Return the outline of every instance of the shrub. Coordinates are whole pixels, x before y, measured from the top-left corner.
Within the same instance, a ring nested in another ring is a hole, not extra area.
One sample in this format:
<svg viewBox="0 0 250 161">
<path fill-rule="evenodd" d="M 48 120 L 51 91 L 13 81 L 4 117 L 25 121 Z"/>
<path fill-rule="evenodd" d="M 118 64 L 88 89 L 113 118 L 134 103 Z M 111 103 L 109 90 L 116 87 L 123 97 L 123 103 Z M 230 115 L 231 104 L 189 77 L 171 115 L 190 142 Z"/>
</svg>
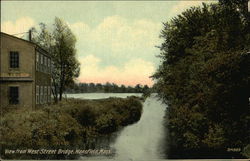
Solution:
<svg viewBox="0 0 250 161">
<path fill-rule="evenodd" d="M 136 122 L 140 119 L 142 109 L 142 105 L 138 99 L 134 98 L 120 99 L 122 98 L 108 98 L 110 99 L 92 100 L 86 100 L 72 99 L 64 100 L 58 104 L 39 108 L 32 111 L 26 108 L 13 109 L 6 113 L 1 117 L 0 138 L 1 154 L 6 159 L 16 158 L 32 159 L 32 157 L 43 159 L 50 159 L 55 158 L 57 159 L 63 156 L 51 155 L 49 157 L 45 155 L 29 155 L 4 155 L 4 149 L 21 149 L 30 148 L 34 149 L 45 148 L 49 149 L 62 148 L 90 147 L 94 140 L 98 137 L 109 134 L 118 130 L 123 126 Z"/>
</svg>

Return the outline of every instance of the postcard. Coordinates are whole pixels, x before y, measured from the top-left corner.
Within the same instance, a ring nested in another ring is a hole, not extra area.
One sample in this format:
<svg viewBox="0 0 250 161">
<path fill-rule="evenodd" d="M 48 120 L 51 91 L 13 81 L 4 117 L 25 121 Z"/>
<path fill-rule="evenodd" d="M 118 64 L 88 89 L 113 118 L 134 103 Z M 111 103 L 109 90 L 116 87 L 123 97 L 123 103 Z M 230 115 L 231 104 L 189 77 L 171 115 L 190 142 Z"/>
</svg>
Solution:
<svg viewBox="0 0 250 161">
<path fill-rule="evenodd" d="M 11 1 L 3 0 L 1 4 L 1 38 L 0 71 L 0 160 L 91 160 L 138 161 L 173 160 L 249 160 L 250 156 L 250 55 L 250 0 L 219 0 L 189 1 L 185 0 L 153 1 Z"/>
</svg>

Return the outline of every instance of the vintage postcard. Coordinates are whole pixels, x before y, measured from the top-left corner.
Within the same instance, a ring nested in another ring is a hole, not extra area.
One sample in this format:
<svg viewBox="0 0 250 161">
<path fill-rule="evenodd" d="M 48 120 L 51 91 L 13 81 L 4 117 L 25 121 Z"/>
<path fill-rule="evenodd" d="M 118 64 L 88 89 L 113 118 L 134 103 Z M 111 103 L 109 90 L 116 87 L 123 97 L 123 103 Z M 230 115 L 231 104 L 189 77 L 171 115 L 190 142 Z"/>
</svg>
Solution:
<svg viewBox="0 0 250 161">
<path fill-rule="evenodd" d="M 1 5 L 0 102 L 0 160 L 89 160 L 138 161 L 173 160 L 248 160 L 250 155 L 250 2 L 246 0 L 217 0 L 191 1 L 187 0 L 151 1 L 15 1 L 2 0 Z"/>
</svg>

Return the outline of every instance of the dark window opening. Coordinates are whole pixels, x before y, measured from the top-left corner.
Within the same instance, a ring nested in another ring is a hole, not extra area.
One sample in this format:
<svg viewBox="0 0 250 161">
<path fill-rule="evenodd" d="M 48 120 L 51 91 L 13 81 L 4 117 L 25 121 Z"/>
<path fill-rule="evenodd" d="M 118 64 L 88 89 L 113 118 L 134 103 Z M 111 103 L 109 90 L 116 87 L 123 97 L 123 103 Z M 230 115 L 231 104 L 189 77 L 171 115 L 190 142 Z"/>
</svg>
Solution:
<svg viewBox="0 0 250 161">
<path fill-rule="evenodd" d="M 10 68 L 19 68 L 19 53 L 17 52 L 10 52 Z"/>
<path fill-rule="evenodd" d="M 18 104 L 19 102 L 19 88 L 17 87 L 9 87 L 9 103 L 12 104 Z"/>
</svg>

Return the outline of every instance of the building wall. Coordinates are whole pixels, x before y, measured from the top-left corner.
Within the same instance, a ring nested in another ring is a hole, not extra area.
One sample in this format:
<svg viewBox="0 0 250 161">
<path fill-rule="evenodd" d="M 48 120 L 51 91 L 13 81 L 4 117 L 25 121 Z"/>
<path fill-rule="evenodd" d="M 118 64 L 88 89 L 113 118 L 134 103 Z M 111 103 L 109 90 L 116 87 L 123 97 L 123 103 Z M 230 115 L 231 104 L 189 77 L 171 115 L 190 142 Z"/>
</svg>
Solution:
<svg viewBox="0 0 250 161">
<path fill-rule="evenodd" d="M 11 106 L 15 106 L 17 105 L 9 105 L 9 99 L 8 101 L 9 93 L 9 87 L 12 86 L 18 86 L 19 88 L 19 104 L 16 106 L 24 107 L 29 108 L 31 109 L 34 100 L 30 98 L 33 98 L 32 89 L 33 91 L 33 84 L 29 82 L 1 82 L 0 89 L 1 93 L 0 100 L 1 104 L 1 108 L 6 108 Z"/>
<path fill-rule="evenodd" d="M 1 80 L 0 91 L 0 105 L 1 107 L 5 107 L 8 105 L 9 101 L 8 92 L 9 86 L 14 85 L 19 86 L 19 97 L 20 103 L 18 103 L 22 106 L 26 106 L 33 107 L 35 106 L 35 45 L 29 42 L 1 33 L 1 43 L 0 66 L 0 76 Z M 19 68 L 16 69 L 10 68 L 9 55 L 10 51 L 15 51 L 19 52 Z"/>
<path fill-rule="evenodd" d="M 0 69 L 1 77 L 24 77 L 34 79 L 35 77 L 35 66 L 34 62 L 35 56 L 35 47 L 33 44 L 26 42 L 22 40 L 11 37 L 4 34 L 1 34 L 1 67 Z M 19 53 L 19 68 L 17 69 L 10 69 L 9 66 L 9 52 L 11 51 L 18 51 Z"/>
<path fill-rule="evenodd" d="M 38 105 L 43 104 L 47 104 L 51 102 L 51 59 L 48 55 L 41 51 L 37 51 L 36 54 L 37 59 L 36 60 L 36 74 L 35 78 L 36 90 L 36 99 L 39 101 L 36 101 L 37 106 Z M 43 91 L 41 96 L 41 90 Z M 39 93 L 37 96 L 37 92 Z M 44 60 L 41 60 L 42 59 Z"/>
</svg>

